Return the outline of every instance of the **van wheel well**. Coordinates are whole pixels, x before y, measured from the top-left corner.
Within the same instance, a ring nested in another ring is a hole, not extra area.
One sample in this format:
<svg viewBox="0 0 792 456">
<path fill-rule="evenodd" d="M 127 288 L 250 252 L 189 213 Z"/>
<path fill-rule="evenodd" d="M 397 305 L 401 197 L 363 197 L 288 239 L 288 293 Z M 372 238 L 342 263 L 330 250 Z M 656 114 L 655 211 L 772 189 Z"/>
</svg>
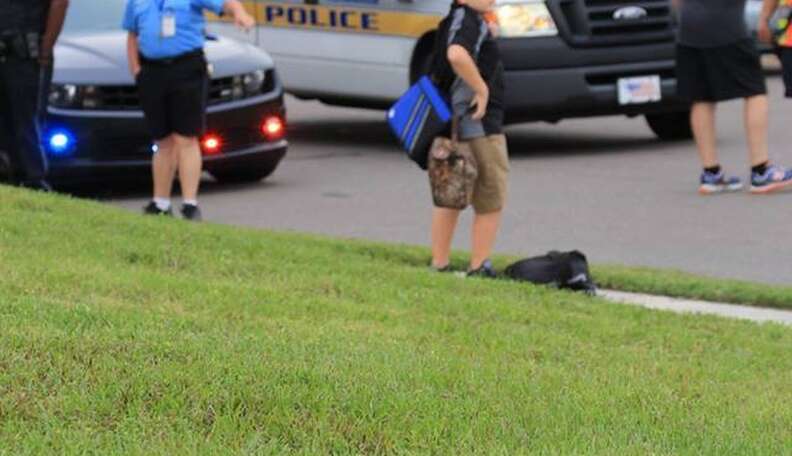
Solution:
<svg viewBox="0 0 792 456">
<path fill-rule="evenodd" d="M 418 81 L 419 78 L 427 74 L 429 71 L 431 63 L 431 57 L 435 41 L 436 31 L 432 31 L 421 37 L 415 47 L 412 58 L 410 69 L 410 83 L 413 84 Z"/>
</svg>

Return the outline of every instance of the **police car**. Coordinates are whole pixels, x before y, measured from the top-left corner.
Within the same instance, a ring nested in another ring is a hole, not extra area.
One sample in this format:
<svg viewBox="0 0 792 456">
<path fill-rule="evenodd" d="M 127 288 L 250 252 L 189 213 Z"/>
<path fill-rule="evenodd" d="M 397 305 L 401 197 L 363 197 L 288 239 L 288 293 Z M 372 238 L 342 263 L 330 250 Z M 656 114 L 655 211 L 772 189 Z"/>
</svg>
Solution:
<svg viewBox="0 0 792 456">
<path fill-rule="evenodd" d="M 507 122 L 538 121 L 555 122 L 565 118 L 620 114 L 630 116 L 645 115 L 650 126 L 661 139 L 690 138 L 687 104 L 676 98 L 675 59 L 675 13 L 669 0 L 498 0 L 493 15 L 501 30 L 499 42 L 506 69 Z M 248 0 L 246 5 L 260 24 L 254 38 L 257 44 L 271 52 L 283 76 L 287 91 L 299 97 L 320 100 L 330 104 L 380 108 L 386 108 L 428 69 L 437 24 L 448 12 L 451 0 Z M 222 18 L 211 17 L 212 29 L 234 34 L 234 27 Z"/>
<path fill-rule="evenodd" d="M 139 105 L 136 87 L 128 69 L 126 53 L 126 34 L 120 27 L 126 0 L 71 0 L 65 30 L 57 45 L 54 78 L 44 130 L 44 146 L 50 162 L 51 178 L 55 183 L 149 175 L 153 146 Z M 207 43 L 206 52 L 212 71 L 208 97 L 207 131 L 201 142 L 205 169 L 219 181 L 256 181 L 273 173 L 287 151 L 283 89 L 271 59 L 262 49 L 227 38 L 212 38 Z"/>
</svg>

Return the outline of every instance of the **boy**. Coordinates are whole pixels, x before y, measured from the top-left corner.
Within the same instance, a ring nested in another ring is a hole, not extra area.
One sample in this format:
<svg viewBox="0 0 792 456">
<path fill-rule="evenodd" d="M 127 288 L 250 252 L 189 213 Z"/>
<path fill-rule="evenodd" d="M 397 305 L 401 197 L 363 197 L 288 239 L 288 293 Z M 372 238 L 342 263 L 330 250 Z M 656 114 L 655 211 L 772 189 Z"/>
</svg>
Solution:
<svg viewBox="0 0 792 456">
<path fill-rule="evenodd" d="M 200 221 L 202 217 L 197 201 L 202 167 L 202 159 L 198 137 L 203 134 L 206 112 L 206 94 L 209 77 L 204 53 L 205 37 L 204 10 L 230 15 L 238 26 L 248 30 L 256 23 L 238 0 L 128 0 L 122 27 L 128 31 L 127 47 L 129 67 L 138 86 L 142 108 L 157 149 L 152 162 L 154 189 L 153 200 L 143 209 L 146 215 L 168 215 L 172 214 L 170 197 L 174 178 L 178 169 L 183 198 L 182 215 L 187 220 Z"/>
<path fill-rule="evenodd" d="M 710 194 L 740 190 L 743 186 L 739 178 L 726 176 L 719 163 L 716 144 L 715 117 L 716 102 L 740 98 L 745 99 L 745 124 L 751 164 L 751 194 L 765 194 L 792 186 L 792 171 L 770 164 L 768 154 L 768 103 L 764 78 L 758 54 L 744 22 L 745 0 L 673 0 L 680 8 L 680 28 L 677 52 L 677 74 L 679 95 L 692 103 L 691 123 L 704 170 L 701 175 L 699 193 Z"/>
<path fill-rule="evenodd" d="M 509 167 L 506 139 L 502 131 L 504 114 L 503 105 L 504 90 L 503 67 L 496 41 L 484 17 L 493 7 L 495 0 L 455 0 L 448 15 L 441 23 L 438 30 L 432 74 L 441 89 L 450 95 L 455 116 L 461 117 L 459 129 L 461 147 L 469 148 L 478 161 L 479 176 L 475 185 L 473 200 L 475 215 L 473 226 L 472 251 L 468 272 L 469 276 L 495 277 L 495 272 L 489 260 L 501 221 L 501 217 L 506 198 Z M 432 231 L 432 267 L 439 271 L 447 271 L 449 267 L 451 244 L 460 213 L 457 209 L 437 208 L 433 210 Z"/>
</svg>

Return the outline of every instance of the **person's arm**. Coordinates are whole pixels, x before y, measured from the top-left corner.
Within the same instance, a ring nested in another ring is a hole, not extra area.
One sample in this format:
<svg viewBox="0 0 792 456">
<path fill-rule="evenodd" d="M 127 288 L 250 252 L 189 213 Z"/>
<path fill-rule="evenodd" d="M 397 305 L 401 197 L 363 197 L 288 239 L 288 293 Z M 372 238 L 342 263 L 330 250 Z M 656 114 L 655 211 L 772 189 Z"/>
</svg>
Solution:
<svg viewBox="0 0 792 456">
<path fill-rule="evenodd" d="M 474 98 L 471 105 L 476 107 L 472 117 L 476 120 L 480 120 L 485 116 L 489 100 L 489 88 L 480 73 L 475 61 L 467 50 L 463 46 L 456 44 L 452 44 L 447 51 L 447 58 L 454 71 L 474 92 Z"/>
<path fill-rule="evenodd" d="M 223 11 L 234 19 L 235 24 L 247 31 L 255 25 L 255 20 L 245 9 L 242 3 L 238 0 L 225 0 L 223 4 Z"/>
<path fill-rule="evenodd" d="M 51 2 L 44 33 L 41 40 L 40 61 L 43 65 L 47 65 L 51 64 L 53 57 L 53 53 L 54 47 L 62 30 L 70 0 L 52 0 Z"/>
<path fill-rule="evenodd" d="M 136 78 L 140 71 L 141 67 L 139 52 L 139 44 L 138 39 L 136 34 L 129 31 L 127 39 L 127 55 L 128 59 L 129 69 L 133 77 Z"/>
<path fill-rule="evenodd" d="M 769 44 L 772 40 L 772 34 L 769 27 L 769 21 L 772 15 L 778 7 L 779 0 L 764 0 L 762 9 L 759 20 L 758 29 L 758 35 L 760 40 Z"/>
</svg>

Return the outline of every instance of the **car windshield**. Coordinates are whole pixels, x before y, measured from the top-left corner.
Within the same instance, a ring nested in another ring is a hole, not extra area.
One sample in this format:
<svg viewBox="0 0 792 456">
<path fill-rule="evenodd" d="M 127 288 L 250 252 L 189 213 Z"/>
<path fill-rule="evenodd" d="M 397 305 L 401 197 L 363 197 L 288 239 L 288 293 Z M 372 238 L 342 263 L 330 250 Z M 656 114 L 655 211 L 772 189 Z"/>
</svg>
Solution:
<svg viewBox="0 0 792 456">
<path fill-rule="evenodd" d="M 102 0 L 98 3 L 97 0 L 71 0 L 66 20 L 64 27 L 66 32 L 73 33 L 89 32 L 103 30 L 120 30 L 126 5 L 126 0 Z"/>
</svg>

